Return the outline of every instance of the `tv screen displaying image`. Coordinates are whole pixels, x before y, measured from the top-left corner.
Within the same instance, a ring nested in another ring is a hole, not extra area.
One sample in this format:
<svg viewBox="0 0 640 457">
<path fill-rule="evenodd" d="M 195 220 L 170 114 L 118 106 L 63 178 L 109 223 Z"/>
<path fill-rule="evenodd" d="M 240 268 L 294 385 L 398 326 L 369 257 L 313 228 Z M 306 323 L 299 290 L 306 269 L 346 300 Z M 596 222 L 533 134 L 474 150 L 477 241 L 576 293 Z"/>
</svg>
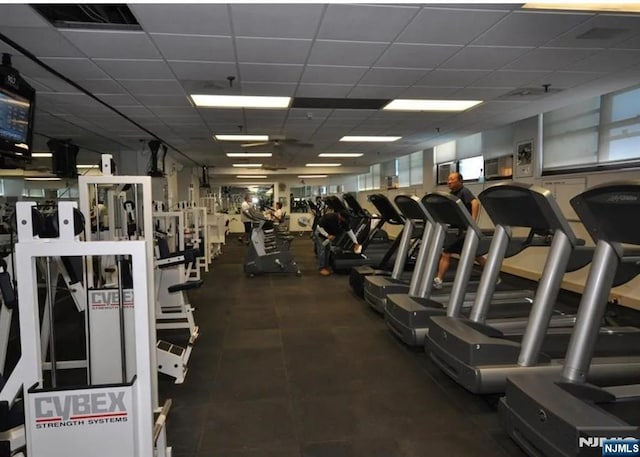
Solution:
<svg viewBox="0 0 640 457">
<path fill-rule="evenodd" d="M 28 136 L 30 102 L 26 99 L 9 93 L 0 89 L 0 138 L 15 143 L 26 143 Z"/>
</svg>

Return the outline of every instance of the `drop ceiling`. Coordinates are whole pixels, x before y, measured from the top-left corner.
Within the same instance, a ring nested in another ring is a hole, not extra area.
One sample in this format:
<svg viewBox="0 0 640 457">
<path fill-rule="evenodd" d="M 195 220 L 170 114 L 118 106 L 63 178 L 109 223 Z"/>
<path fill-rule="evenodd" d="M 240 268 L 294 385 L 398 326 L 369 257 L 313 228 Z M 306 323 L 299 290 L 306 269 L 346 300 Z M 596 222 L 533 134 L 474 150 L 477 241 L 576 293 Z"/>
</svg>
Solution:
<svg viewBox="0 0 640 457">
<path fill-rule="evenodd" d="M 363 152 L 363 157 L 342 160 L 344 166 L 330 173 L 358 171 L 371 164 L 427 148 L 452 139 L 513 122 L 591 96 L 640 83 L 640 15 L 523 10 L 517 4 L 128 4 L 142 30 L 57 29 L 28 5 L 0 4 L 0 33 L 138 124 L 123 118 L 0 41 L 0 52 L 12 52 L 14 65 L 37 90 L 36 150 L 44 150 L 48 137 L 72 138 L 85 155 L 106 152 L 141 153 L 141 140 L 149 141 L 151 131 L 174 149 L 172 155 L 186 166 L 208 165 L 218 172 L 238 173 L 224 153 L 244 150 L 236 143 L 214 141 L 213 134 L 266 134 L 289 140 L 250 149 L 254 152 L 273 151 L 273 158 L 260 160 L 270 167 L 287 167 L 272 173 L 295 174 L 322 152 Z M 412 98 L 481 99 L 484 103 L 464 113 L 385 112 L 373 109 L 294 108 L 277 110 L 195 108 L 188 97 L 191 93 L 229 95 L 264 95 L 321 98 L 374 99 Z M 403 138 L 395 143 L 340 143 L 342 135 L 397 135 Z M 525 97 L 510 95 L 522 88 L 539 88 L 548 83 L 554 91 Z"/>
</svg>

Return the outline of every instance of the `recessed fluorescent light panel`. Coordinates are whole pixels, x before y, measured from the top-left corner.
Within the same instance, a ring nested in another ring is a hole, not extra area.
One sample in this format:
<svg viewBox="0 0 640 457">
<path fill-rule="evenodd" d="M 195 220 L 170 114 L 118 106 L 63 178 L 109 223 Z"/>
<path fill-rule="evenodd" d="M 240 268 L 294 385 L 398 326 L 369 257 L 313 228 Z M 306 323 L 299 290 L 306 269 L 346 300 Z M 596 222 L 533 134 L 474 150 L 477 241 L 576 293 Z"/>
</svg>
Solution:
<svg viewBox="0 0 640 457">
<path fill-rule="evenodd" d="M 432 100 L 410 99 L 395 99 L 383 108 L 384 110 L 407 111 L 449 111 L 451 112 L 464 111 L 481 103 L 481 100 Z"/>
<path fill-rule="evenodd" d="M 338 141 L 345 142 L 393 142 L 398 140 L 402 137 L 398 136 L 344 136 Z"/>
<path fill-rule="evenodd" d="M 98 169 L 99 167 L 99 165 L 76 165 L 76 168 L 81 169 Z"/>
<path fill-rule="evenodd" d="M 61 179 L 62 178 L 52 177 L 26 177 L 25 180 L 30 181 L 60 181 Z"/>
<path fill-rule="evenodd" d="M 32 153 L 32 158 L 48 158 L 52 157 L 52 153 L 41 152 L 39 153 Z"/>
<path fill-rule="evenodd" d="M 282 108 L 288 108 L 291 101 L 290 97 L 249 96 L 213 95 L 198 95 L 192 94 L 191 97 L 194 103 L 198 107 L 234 108 L 269 108 L 273 109 Z"/>
<path fill-rule="evenodd" d="M 326 158 L 356 158 L 361 157 L 365 154 L 361 153 L 321 153 L 317 156 L 319 157 Z"/>
<path fill-rule="evenodd" d="M 268 135 L 226 135 L 214 135 L 215 139 L 221 141 L 268 141 Z"/>
<path fill-rule="evenodd" d="M 298 175 L 298 178 L 325 178 L 329 176 L 326 174 L 311 174 L 309 175 Z"/>
<path fill-rule="evenodd" d="M 265 175 L 238 175 L 237 178 L 244 179 L 264 179 L 268 177 Z"/>
<path fill-rule="evenodd" d="M 308 163 L 307 162 L 306 167 L 338 167 L 342 165 L 341 163 Z"/>
<path fill-rule="evenodd" d="M 237 164 L 232 164 L 233 167 L 240 168 L 258 168 L 262 167 L 262 164 L 239 164 L 235 163 Z"/>
<path fill-rule="evenodd" d="M 568 10 L 591 11 L 627 12 L 637 13 L 640 12 L 640 5 L 636 2 L 615 2 L 534 2 L 525 3 L 521 8 L 532 9 L 541 9 Z"/>
<path fill-rule="evenodd" d="M 236 153 L 226 153 L 226 156 L 230 158 L 267 158 L 272 157 L 272 153 L 249 153 L 240 152 Z"/>
</svg>

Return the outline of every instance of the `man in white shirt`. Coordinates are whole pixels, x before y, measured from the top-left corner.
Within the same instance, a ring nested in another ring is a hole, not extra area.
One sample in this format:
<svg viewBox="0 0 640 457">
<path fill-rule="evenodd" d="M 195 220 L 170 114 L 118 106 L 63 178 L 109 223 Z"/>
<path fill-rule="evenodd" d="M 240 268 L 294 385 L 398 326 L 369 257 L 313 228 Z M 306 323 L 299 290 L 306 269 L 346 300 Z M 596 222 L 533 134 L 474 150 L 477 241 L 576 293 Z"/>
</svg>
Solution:
<svg viewBox="0 0 640 457">
<path fill-rule="evenodd" d="M 251 220 L 248 215 L 248 211 L 252 208 L 251 201 L 251 196 L 245 193 L 244 200 L 241 205 L 241 221 L 243 222 L 245 231 L 243 237 L 238 238 L 240 241 L 246 243 L 244 244 L 249 244 L 250 236 L 252 228 Z"/>
</svg>

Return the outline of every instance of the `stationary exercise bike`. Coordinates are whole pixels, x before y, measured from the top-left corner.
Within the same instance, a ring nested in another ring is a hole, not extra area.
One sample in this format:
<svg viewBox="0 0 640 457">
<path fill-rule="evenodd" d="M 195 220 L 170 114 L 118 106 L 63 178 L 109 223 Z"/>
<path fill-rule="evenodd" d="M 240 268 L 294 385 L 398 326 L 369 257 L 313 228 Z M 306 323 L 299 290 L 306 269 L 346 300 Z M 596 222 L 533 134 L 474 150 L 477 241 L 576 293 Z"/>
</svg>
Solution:
<svg viewBox="0 0 640 457">
<path fill-rule="evenodd" d="M 301 272 L 293 257 L 289 249 L 290 240 L 294 237 L 288 237 L 278 234 L 274 227 L 273 222 L 269 220 L 260 212 L 254 209 L 245 210 L 245 215 L 251 220 L 252 226 L 251 236 L 249 248 L 244 263 L 244 271 L 247 276 L 251 277 L 258 274 L 271 273 L 293 273 L 300 276 Z"/>
</svg>

